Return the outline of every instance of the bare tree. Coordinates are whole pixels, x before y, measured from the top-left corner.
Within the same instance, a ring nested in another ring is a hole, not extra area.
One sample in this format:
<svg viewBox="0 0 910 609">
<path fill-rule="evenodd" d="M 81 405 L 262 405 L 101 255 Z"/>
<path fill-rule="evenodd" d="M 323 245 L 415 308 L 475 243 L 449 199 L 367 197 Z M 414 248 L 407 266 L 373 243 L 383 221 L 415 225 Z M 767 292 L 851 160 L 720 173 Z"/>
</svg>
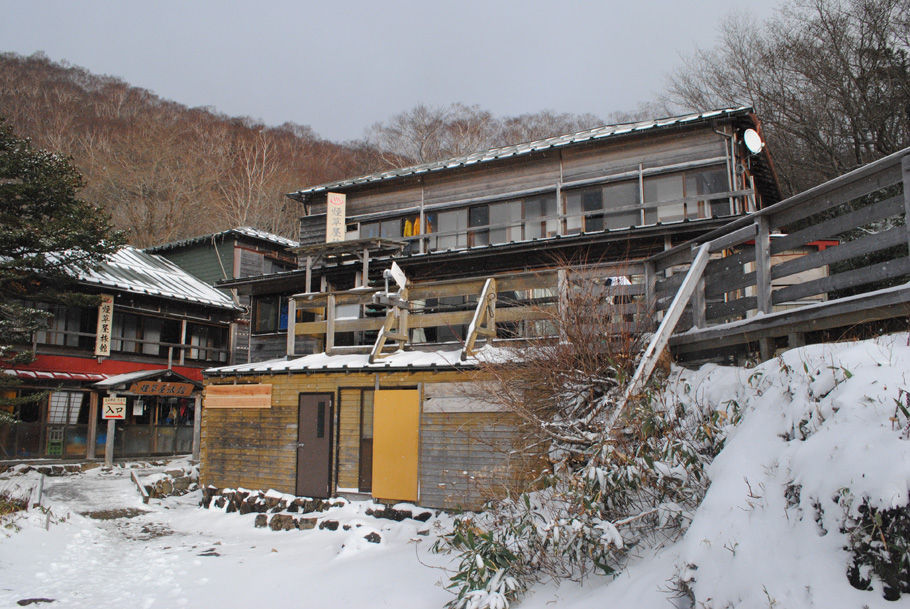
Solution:
<svg viewBox="0 0 910 609">
<path fill-rule="evenodd" d="M 910 4 L 907 0 L 793 0 L 774 18 L 762 24 L 742 15 L 730 17 L 721 24 L 719 44 L 712 49 L 700 50 L 686 60 L 684 68 L 670 79 L 667 100 L 691 110 L 743 103 L 753 106 L 763 121 L 785 190 L 796 192 L 899 149 L 910 144 L 910 68 L 908 64 Z"/>
</svg>

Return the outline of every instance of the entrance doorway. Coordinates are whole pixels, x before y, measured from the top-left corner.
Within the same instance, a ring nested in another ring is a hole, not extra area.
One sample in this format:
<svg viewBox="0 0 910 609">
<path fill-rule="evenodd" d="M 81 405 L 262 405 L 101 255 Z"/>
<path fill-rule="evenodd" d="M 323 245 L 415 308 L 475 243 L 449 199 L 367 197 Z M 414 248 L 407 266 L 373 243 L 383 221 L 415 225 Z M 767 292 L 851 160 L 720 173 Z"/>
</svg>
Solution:
<svg viewBox="0 0 910 609">
<path fill-rule="evenodd" d="M 297 473 L 296 494 L 300 496 L 324 498 L 330 496 L 332 428 L 333 414 L 331 394 L 299 394 L 297 455 Z"/>
</svg>

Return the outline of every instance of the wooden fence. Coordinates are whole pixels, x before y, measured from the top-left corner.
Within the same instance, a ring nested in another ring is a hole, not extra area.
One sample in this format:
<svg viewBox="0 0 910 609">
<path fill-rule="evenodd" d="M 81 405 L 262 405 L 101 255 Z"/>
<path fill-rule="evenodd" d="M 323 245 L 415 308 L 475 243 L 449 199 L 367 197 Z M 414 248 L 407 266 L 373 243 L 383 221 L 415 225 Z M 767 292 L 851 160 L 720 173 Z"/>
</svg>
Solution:
<svg viewBox="0 0 910 609">
<path fill-rule="evenodd" d="M 679 306 L 686 306 L 669 344 L 677 355 L 716 353 L 719 348 L 757 343 L 765 360 L 784 339 L 789 346 L 802 345 L 808 332 L 903 316 L 910 314 L 910 261 L 906 220 L 910 199 L 910 147 L 778 203 L 647 260 L 649 275 L 655 277 L 653 291 L 657 313 L 664 316 L 688 273 L 696 252 L 705 244 L 710 256 L 690 298 Z"/>
</svg>

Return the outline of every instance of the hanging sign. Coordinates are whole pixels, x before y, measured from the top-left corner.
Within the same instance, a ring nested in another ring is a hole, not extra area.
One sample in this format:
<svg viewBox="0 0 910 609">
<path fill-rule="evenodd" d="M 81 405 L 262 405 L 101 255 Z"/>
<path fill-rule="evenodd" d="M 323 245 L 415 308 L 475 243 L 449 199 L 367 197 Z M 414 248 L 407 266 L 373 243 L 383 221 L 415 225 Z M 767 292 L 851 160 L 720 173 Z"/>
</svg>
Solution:
<svg viewBox="0 0 910 609">
<path fill-rule="evenodd" d="M 110 356 L 111 348 L 111 337 L 113 321 L 114 299 L 114 295 L 103 294 L 100 296 L 101 300 L 98 309 L 98 317 L 96 333 L 95 356 Z"/>
<path fill-rule="evenodd" d="M 112 419 L 121 420 L 125 419 L 127 397 L 108 397 L 102 399 L 102 419 Z"/>
<path fill-rule="evenodd" d="M 129 389 L 130 392 L 139 395 L 150 395 L 176 397 L 186 397 L 190 396 L 194 388 L 193 383 L 162 382 L 156 381 L 139 381 L 132 384 Z"/>
<path fill-rule="evenodd" d="M 346 198 L 345 194 L 329 192 L 327 196 L 326 225 L 326 243 L 344 241 L 346 230 L 346 220 L 345 216 Z"/>
</svg>

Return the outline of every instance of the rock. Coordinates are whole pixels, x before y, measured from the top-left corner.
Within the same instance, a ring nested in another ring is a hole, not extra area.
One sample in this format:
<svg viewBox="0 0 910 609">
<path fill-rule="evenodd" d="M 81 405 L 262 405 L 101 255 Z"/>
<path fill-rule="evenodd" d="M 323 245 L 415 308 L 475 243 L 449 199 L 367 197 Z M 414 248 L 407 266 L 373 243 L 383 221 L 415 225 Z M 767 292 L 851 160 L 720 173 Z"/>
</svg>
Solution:
<svg viewBox="0 0 910 609">
<path fill-rule="evenodd" d="M 293 516 L 282 514 L 273 515 L 269 523 L 269 527 L 274 531 L 284 530 L 285 531 L 298 528 L 297 521 Z"/>
<path fill-rule="evenodd" d="M 83 471 L 80 464 L 70 464 L 64 466 L 64 471 L 69 474 L 78 473 Z"/>
<path fill-rule="evenodd" d="M 226 503 L 226 500 L 224 496 L 219 496 L 214 502 L 215 507 L 221 509 L 219 508 L 224 508 Z"/>
<path fill-rule="evenodd" d="M 429 529 L 422 529 L 424 530 L 419 530 L 417 531 L 417 535 L 424 536 L 428 536 L 429 534 Z"/>
<path fill-rule="evenodd" d="M 421 522 L 425 522 L 430 519 L 432 515 L 431 512 L 427 511 L 428 512 L 423 512 L 415 516 L 413 516 L 413 520 L 414 519 Z"/>
<path fill-rule="evenodd" d="M 339 522 L 332 520 L 324 520 L 319 523 L 319 529 L 327 529 L 332 531 L 336 531 L 339 526 Z"/>
<path fill-rule="evenodd" d="M 302 530 L 307 530 L 315 528 L 317 523 L 317 518 L 301 518 L 298 522 L 298 527 Z"/>
<path fill-rule="evenodd" d="M 254 511 L 254 507 L 248 502 L 244 502 L 239 505 L 238 511 L 240 515 L 244 515 L 250 513 Z"/>
<path fill-rule="evenodd" d="M 181 469 L 170 469 L 164 471 L 165 474 L 173 478 L 181 477 L 184 475 L 184 471 Z"/>
<path fill-rule="evenodd" d="M 81 468 L 83 472 L 91 470 L 97 468 L 101 466 L 101 463 L 97 462 L 86 462 L 81 464 Z"/>
<path fill-rule="evenodd" d="M 55 602 L 55 599 L 45 598 L 31 598 L 27 599 L 22 599 L 17 601 L 17 605 L 22 606 L 26 606 L 34 604 L 43 603 L 50 603 Z"/>
<path fill-rule="evenodd" d="M 363 537 L 368 542 L 377 544 L 381 542 L 381 536 L 375 532 L 371 532 Z"/>
<path fill-rule="evenodd" d="M 378 518 L 387 519 L 400 522 L 405 519 L 412 517 L 412 512 L 409 510 L 397 510 L 391 507 L 387 507 L 383 509 L 367 509 L 365 514 Z"/>
<path fill-rule="evenodd" d="M 193 480 L 193 479 L 187 476 L 181 476 L 177 477 L 173 480 L 173 486 L 176 491 L 186 492 Z"/>
<path fill-rule="evenodd" d="M 294 513 L 298 512 L 299 508 L 298 504 L 296 500 L 294 500 L 291 504 L 287 506 L 286 511 Z"/>
<path fill-rule="evenodd" d="M 258 514 L 255 519 L 254 524 L 255 528 L 264 528 L 268 526 L 268 517 L 264 514 Z"/>
</svg>

